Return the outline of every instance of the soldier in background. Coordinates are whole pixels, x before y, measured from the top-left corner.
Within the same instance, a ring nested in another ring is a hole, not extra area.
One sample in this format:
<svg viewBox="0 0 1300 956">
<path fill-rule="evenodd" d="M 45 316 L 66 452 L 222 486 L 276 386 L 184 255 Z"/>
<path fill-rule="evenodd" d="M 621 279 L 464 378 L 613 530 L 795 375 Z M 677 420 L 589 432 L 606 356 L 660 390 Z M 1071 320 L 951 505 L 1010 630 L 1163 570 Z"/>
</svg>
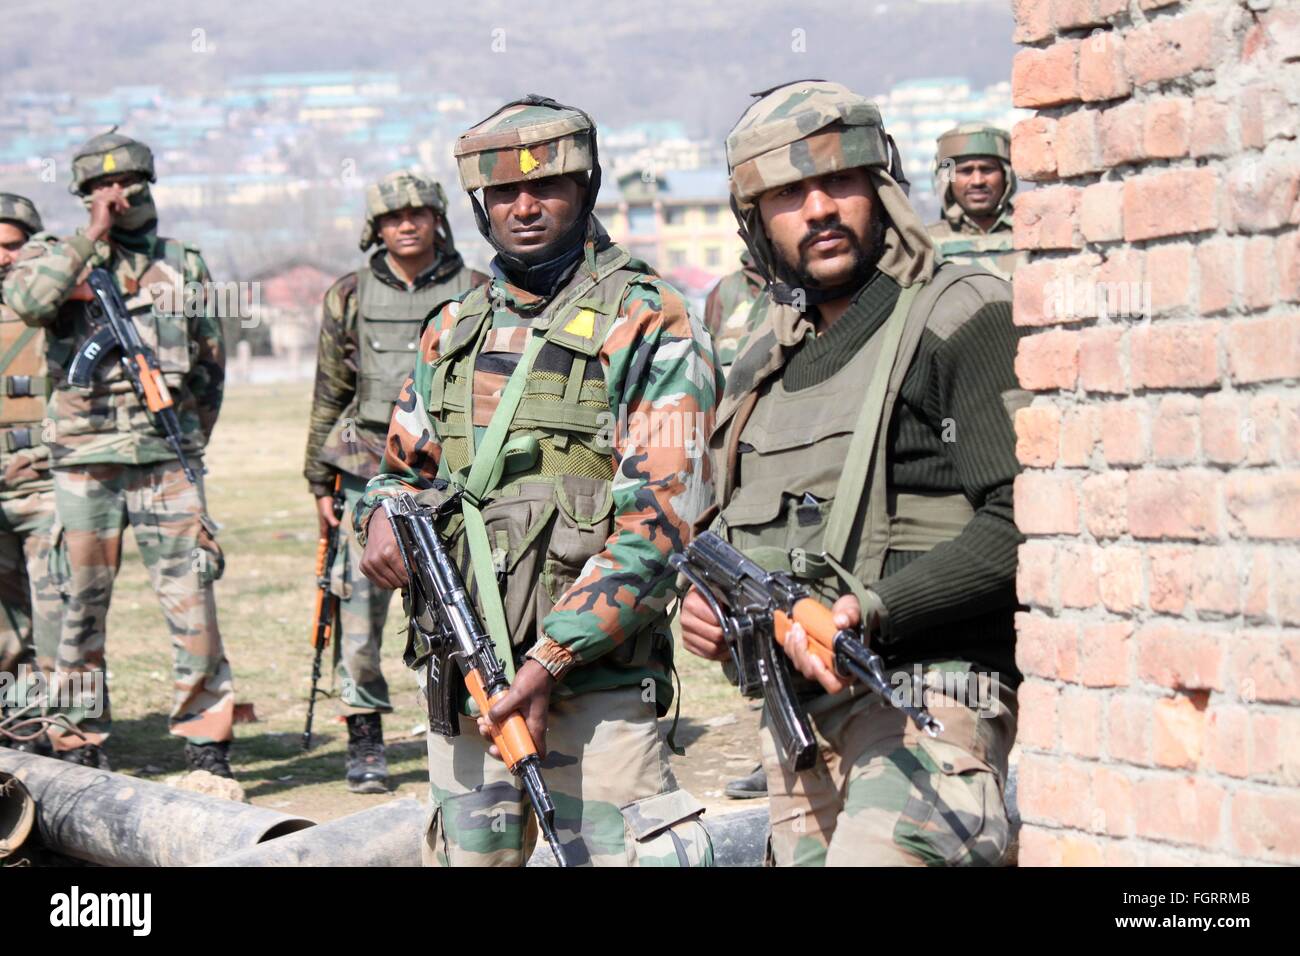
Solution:
<svg viewBox="0 0 1300 956">
<path fill-rule="evenodd" d="M 215 426 L 223 397 L 225 358 L 222 331 L 208 295 L 209 273 L 196 247 L 157 234 L 157 211 L 148 185 L 155 181 L 153 154 L 146 145 L 112 130 L 91 139 L 73 155 L 71 187 L 89 210 L 89 223 L 70 238 L 38 237 L 24 246 L 3 283 L 3 299 L 25 324 L 46 329 L 48 374 L 53 378 L 51 457 L 60 536 L 55 555 L 67 601 L 56 666 L 58 674 L 88 673 L 90 692 L 62 713 L 80 727 L 85 738 L 50 730 L 55 752 L 86 766 L 106 766 L 101 749 L 111 727 L 105 674 L 106 621 L 126 527 L 130 525 L 167 623 L 173 646 L 173 699 L 169 731 L 185 739 L 186 765 L 229 778 L 234 700 L 233 681 L 218 627 L 214 586 L 225 565 L 205 503 L 201 457 Z M 111 272 L 142 341 L 155 352 L 183 432 L 182 448 L 199 478 L 192 484 L 160 428 L 135 393 L 117 360 L 100 363 L 89 391 L 75 390 L 66 381 L 68 365 L 94 328 L 80 285 L 94 266 Z"/>
<path fill-rule="evenodd" d="M 704 312 L 705 324 L 712 336 L 720 367 L 725 372 L 734 360 L 740 346 L 750 327 L 749 320 L 753 305 L 764 289 L 764 281 L 754 267 L 753 261 L 748 251 L 741 253 L 741 267 L 721 278 L 708 294 Z"/>
<path fill-rule="evenodd" d="M 21 681 L 23 671 L 34 667 L 45 673 L 52 672 L 59 638 L 61 598 L 49 570 L 50 535 L 55 515 L 53 481 L 49 472 L 49 451 L 42 438 L 50 380 L 45 374 L 45 337 L 40 329 L 27 327 L 0 299 L 0 672 L 13 678 L 11 699 L 0 699 L 0 708 L 18 709 L 32 703 Z M 0 192 L 0 281 L 24 244 L 42 230 L 42 221 L 32 201 L 18 195 Z M 44 738 L 15 745 L 18 749 L 48 753 L 49 742 Z"/>
<path fill-rule="evenodd" d="M 379 245 L 365 266 L 340 278 L 325 294 L 318 349 L 316 378 L 304 473 L 316 502 L 322 537 L 337 524 L 331 500 L 338 475 L 349 515 L 361 497 L 367 481 L 378 473 L 393 405 L 419 355 L 418 345 L 426 317 L 488 278 L 466 267 L 455 247 L 446 217 L 446 198 L 441 185 L 410 172 L 396 172 L 366 189 L 366 217 L 360 242 L 362 252 Z M 381 669 L 382 635 L 392 592 L 374 587 L 357 568 L 361 553 L 350 520 L 344 519 L 338 559 L 331 577 L 340 602 L 340 634 L 333 647 L 349 734 L 346 782 L 352 792 L 382 792 L 388 788 L 381 715 L 392 711 L 387 684 Z"/>
<path fill-rule="evenodd" d="M 975 265 L 1008 280 L 1025 258 L 1025 253 L 1014 251 L 1012 230 L 1013 197 L 1017 189 L 1017 179 L 1010 162 L 1010 136 L 1005 130 L 979 123 L 961 124 L 939 136 L 935 165 L 935 192 L 941 203 L 942 219 L 926 228 L 943 257 L 960 264 Z"/>
</svg>

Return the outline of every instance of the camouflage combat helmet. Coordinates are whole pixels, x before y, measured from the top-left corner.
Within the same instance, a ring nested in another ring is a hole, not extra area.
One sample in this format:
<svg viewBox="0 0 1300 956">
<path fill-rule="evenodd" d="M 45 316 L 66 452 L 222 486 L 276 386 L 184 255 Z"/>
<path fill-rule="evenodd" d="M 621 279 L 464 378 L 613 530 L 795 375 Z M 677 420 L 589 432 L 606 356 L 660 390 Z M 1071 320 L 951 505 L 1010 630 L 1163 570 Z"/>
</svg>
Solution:
<svg viewBox="0 0 1300 956">
<path fill-rule="evenodd" d="M 12 223 L 24 229 L 29 236 L 41 231 L 43 227 L 42 221 L 34 204 L 28 198 L 12 193 L 0 193 L 0 221 Z"/>
<path fill-rule="evenodd" d="M 409 208 L 430 208 L 443 219 L 440 231 L 445 241 L 450 243 L 450 231 L 446 224 L 447 200 L 444 190 L 438 182 L 423 177 L 413 171 L 404 170 L 391 173 L 378 182 L 366 187 L 366 216 L 359 244 L 363 252 L 380 240 L 378 236 L 378 220 L 385 214 Z"/>
<path fill-rule="evenodd" d="M 79 148 L 72 158 L 72 181 L 69 188 L 74 195 L 84 193 L 88 183 L 101 176 L 133 172 L 143 173 L 151 184 L 156 181 L 153 154 L 147 145 L 117 132 L 115 126 L 107 132 L 93 137 Z"/>
<path fill-rule="evenodd" d="M 595 205 L 600 179 L 595 122 L 584 111 L 536 94 L 529 94 L 521 99 L 508 103 L 458 137 L 454 150 L 462 186 L 470 195 L 480 231 L 501 255 L 511 258 L 492 238 L 486 213 L 474 192 L 487 187 L 560 175 L 587 173 L 589 177 L 584 207 L 573 228 L 557 245 L 567 248 L 575 237 L 585 236 L 588 219 Z"/>
<path fill-rule="evenodd" d="M 811 177 L 854 167 L 877 167 L 906 193 L 908 185 L 895 143 L 885 131 L 879 110 L 873 102 L 838 83 L 813 79 L 796 81 L 754 94 L 758 98 L 745 112 L 726 139 L 726 151 L 731 183 L 731 204 L 757 269 L 771 283 L 775 276 L 775 261 L 758 212 L 757 197 L 770 189 Z M 782 301 L 782 283 L 774 283 L 773 294 Z"/>
<path fill-rule="evenodd" d="M 1017 181 L 1011 162 L 1009 133 L 1001 128 L 981 123 L 963 123 L 945 132 L 938 138 L 934 168 L 935 192 L 947 216 L 960 218 L 960 207 L 949 212 L 957 203 L 951 191 L 955 163 L 965 158 L 984 156 L 996 159 L 1003 169 L 1005 185 L 1003 194 L 995 210 L 995 215 L 1001 214 L 1017 189 Z"/>
</svg>

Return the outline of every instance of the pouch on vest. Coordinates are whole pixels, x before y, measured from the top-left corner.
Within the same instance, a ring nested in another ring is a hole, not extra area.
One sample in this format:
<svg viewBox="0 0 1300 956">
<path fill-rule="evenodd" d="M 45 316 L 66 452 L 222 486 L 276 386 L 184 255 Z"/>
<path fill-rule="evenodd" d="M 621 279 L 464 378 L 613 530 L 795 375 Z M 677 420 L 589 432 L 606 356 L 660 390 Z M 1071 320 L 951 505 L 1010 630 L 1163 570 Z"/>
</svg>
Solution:
<svg viewBox="0 0 1300 956">
<path fill-rule="evenodd" d="M 638 867 L 711 867 L 715 864 L 711 838 L 699 819 L 706 807 L 685 790 L 678 789 L 632 802 L 619 808 L 624 820 L 629 862 Z"/>
</svg>

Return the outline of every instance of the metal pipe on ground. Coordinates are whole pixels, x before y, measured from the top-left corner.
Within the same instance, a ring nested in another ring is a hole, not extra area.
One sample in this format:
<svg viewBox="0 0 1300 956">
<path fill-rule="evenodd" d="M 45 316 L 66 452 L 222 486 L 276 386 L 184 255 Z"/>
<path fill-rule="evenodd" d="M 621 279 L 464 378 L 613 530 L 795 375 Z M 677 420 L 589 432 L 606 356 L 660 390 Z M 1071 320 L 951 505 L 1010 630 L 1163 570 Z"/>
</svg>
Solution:
<svg viewBox="0 0 1300 956">
<path fill-rule="evenodd" d="M 198 794 L 120 774 L 77 766 L 64 761 L 4 749 L 0 749 L 0 769 L 21 781 L 35 801 L 39 837 L 45 847 L 60 854 L 98 864 L 116 866 L 184 866 L 200 864 L 315 825 L 312 821 L 271 810 Z"/>
<path fill-rule="evenodd" d="M 35 801 L 22 782 L 10 774 L 0 771 L 0 860 L 8 857 L 20 848 L 32 831 L 36 815 Z"/>
<path fill-rule="evenodd" d="M 421 866 L 421 846 L 427 811 L 414 797 L 389 802 L 256 845 L 205 863 L 202 865 L 228 867 L 295 866 Z"/>
</svg>

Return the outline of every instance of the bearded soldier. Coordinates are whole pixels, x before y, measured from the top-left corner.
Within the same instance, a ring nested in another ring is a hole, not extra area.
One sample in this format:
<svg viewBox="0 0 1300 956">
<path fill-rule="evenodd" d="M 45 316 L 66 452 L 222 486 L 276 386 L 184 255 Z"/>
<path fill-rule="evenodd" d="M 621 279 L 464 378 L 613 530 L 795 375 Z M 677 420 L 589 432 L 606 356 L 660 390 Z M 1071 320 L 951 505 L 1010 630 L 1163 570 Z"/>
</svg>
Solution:
<svg viewBox="0 0 1300 956">
<path fill-rule="evenodd" d="M 698 863 L 709 856 L 697 818 L 703 807 L 676 787 L 657 723 L 672 702 L 672 645 L 666 612 L 675 590 L 668 557 L 685 543 L 708 494 L 704 461 L 696 444 L 711 422 L 718 383 L 707 334 L 679 293 L 610 239 L 592 214 L 600 182 L 595 126 L 585 112 L 533 95 L 506 105 L 460 137 L 455 150 L 462 186 L 469 192 L 480 231 L 496 250 L 492 281 L 442 309 L 424 330 L 420 362 L 402 391 L 390 426 L 384 465 L 356 511 L 357 530 L 367 543 L 361 569 L 380 587 L 400 588 L 407 578 L 380 499 L 413 488 L 431 505 L 462 490 L 444 531 L 462 566 L 513 687 L 486 717 L 496 724 L 518 711 L 537 743 L 556 806 L 556 828 L 570 863 L 605 865 Z M 518 782 L 488 748 L 457 675 L 450 738 L 431 732 L 428 741 L 433 806 L 425 859 L 444 865 L 521 865 L 536 833 Z M 432 709 L 446 685 L 427 668 L 428 649 L 413 642 L 408 649 Z"/>
<path fill-rule="evenodd" d="M 1014 250 L 1012 200 L 1017 188 L 1017 180 L 1010 161 L 1010 136 L 1004 129 L 977 123 L 960 124 L 940 136 L 935 163 L 935 192 L 942 206 L 942 219 L 926 228 L 942 256 L 954 262 L 978 266 L 1009 281 L 1016 267 L 1024 261 L 1025 254 Z"/>
<path fill-rule="evenodd" d="M 704 316 L 706 325 L 713 339 L 721 368 L 725 371 L 731 365 L 744 338 L 750 329 L 749 320 L 753 305 L 763 290 L 763 279 L 755 269 L 750 254 L 746 251 L 741 254 L 741 267 L 718 281 L 706 298 Z"/>
<path fill-rule="evenodd" d="M 771 805 L 771 854 L 777 864 L 996 864 L 1006 849 L 1008 828 L 1001 793 L 1015 731 L 1014 578 L 1019 537 L 1012 515 L 1012 484 L 1017 468 L 1010 414 L 1026 401 L 1012 369 L 1016 343 L 1007 283 L 974 268 L 935 263 L 934 249 L 901 188 L 899 159 L 874 104 L 837 83 L 807 80 L 768 90 L 746 111 L 727 139 L 733 206 L 756 265 L 770 281 L 755 330 L 731 370 L 710 444 L 717 508 L 712 527 L 758 564 L 794 575 L 832 605 L 837 628 L 860 627 L 904 692 L 927 688 L 923 699 L 944 729 L 932 739 L 886 699 L 821 666 L 798 627 L 786 643 L 820 747 L 813 767 L 796 773 L 780 761 L 765 714 L 763 748 Z M 685 647 L 712 660 L 728 657 L 718 621 L 694 589 L 684 599 L 681 622 Z M 970 684 L 981 690 L 978 709 L 960 689 Z"/>
<path fill-rule="evenodd" d="M 21 708 L 33 703 L 22 675 L 36 665 L 43 671 L 52 670 L 59 637 L 60 596 L 49 572 L 50 533 L 54 518 L 54 492 L 49 470 L 49 451 L 42 439 L 50 379 L 45 375 L 45 338 L 39 329 L 27 327 L 0 299 L 0 673 L 12 677 L 13 699 L 0 699 L 0 707 Z M 32 201 L 18 195 L 0 192 L 0 280 L 6 274 L 23 245 L 43 228 L 41 218 Z M 44 738 L 15 745 L 26 750 L 49 750 Z"/>
<path fill-rule="evenodd" d="M 53 377 L 51 453 L 67 602 L 57 661 L 58 673 L 90 673 L 102 699 L 81 701 L 67 716 L 79 725 L 86 738 L 51 732 L 57 752 L 78 763 L 103 766 L 101 750 L 110 728 L 107 688 L 103 687 L 106 619 L 126 525 L 132 529 L 172 637 L 174 677 L 170 732 L 184 738 L 187 766 L 230 777 L 228 754 L 233 718 L 233 682 L 218 628 L 213 584 L 223 570 L 223 559 L 205 503 L 200 459 L 216 421 L 222 400 L 225 362 L 221 327 L 205 292 L 210 275 L 196 248 L 157 234 L 157 212 L 148 185 L 155 181 L 153 154 L 146 145 L 112 130 L 88 141 L 73 157 L 71 187 L 90 212 L 90 223 L 68 239 L 38 238 L 24 247 L 3 284 L 5 301 L 26 324 L 46 328 L 48 373 Z M 141 340 L 154 352 L 174 402 L 183 435 L 182 449 L 197 475 L 191 483 L 158 423 L 135 394 L 116 356 L 99 363 L 89 390 L 74 389 L 66 379 L 71 359 L 97 326 L 82 282 L 94 266 L 110 271 Z"/>
<path fill-rule="evenodd" d="M 317 505 L 322 535 L 338 524 L 333 508 L 334 477 L 339 476 L 348 514 L 360 499 L 367 480 L 378 474 L 394 401 L 414 366 L 425 318 L 446 303 L 488 280 L 485 275 L 466 268 L 455 248 L 446 218 L 446 199 L 441 185 L 409 172 L 396 172 L 366 189 L 366 218 L 359 245 L 363 252 L 379 244 L 366 266 L 339 279 L 326 293 L 319 341 L 315 390 L 304 472 Z M 361 550 L 346 519 L 333 583 L 340 599 L 341 634 L 334 647 L 349 736 L 346 782 L 353 792 L 384 792 L 387 779 L 380 715 L 393 710 L 380 661 L 383 629 L 392 592 L 372 587 L 358 568 Z"/>
</svg>

